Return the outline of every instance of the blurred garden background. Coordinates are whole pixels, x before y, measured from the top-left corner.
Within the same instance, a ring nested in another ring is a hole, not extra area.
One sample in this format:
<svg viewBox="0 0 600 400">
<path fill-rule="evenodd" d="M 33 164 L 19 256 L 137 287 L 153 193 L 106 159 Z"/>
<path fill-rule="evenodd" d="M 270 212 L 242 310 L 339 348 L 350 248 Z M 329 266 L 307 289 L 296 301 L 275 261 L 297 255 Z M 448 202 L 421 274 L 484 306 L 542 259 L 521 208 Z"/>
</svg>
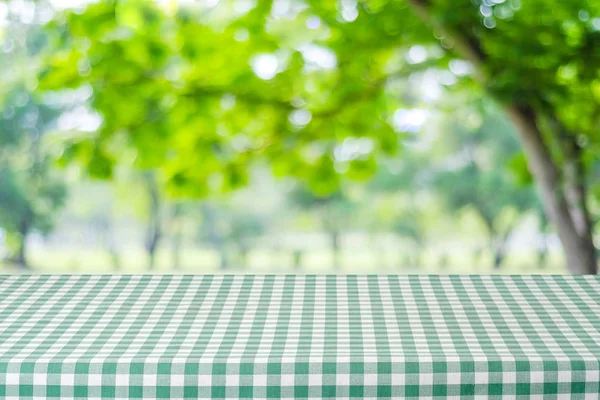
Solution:
<svg viewBox="0 0 600 400">
<path fill-rule="evenodd" d="M 595 1 L 487 0 L 120 0 L 0 0 L 0 272 L 81 273 L 596 273 L 600 189 L 600 3 Z"/>
</svg>

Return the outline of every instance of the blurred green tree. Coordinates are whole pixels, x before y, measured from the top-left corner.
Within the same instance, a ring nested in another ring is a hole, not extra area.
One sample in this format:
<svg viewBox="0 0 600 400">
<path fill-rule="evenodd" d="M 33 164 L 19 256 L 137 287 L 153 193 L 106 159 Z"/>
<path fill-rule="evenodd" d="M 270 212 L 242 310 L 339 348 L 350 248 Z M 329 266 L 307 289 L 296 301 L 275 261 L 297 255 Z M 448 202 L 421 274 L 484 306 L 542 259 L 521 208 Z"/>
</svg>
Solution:
<svg viewBox="0 0 600 400">
<path fill-rule="evenodd" d="M 490 97 L 498 101 L 514 123 L 524 149 L 526 164 L 538 187 L 544 207 L 562 243 L 571 273 L 595 273 L 597 268 L 589 207 L 590 165 L 597 157 L 600 140 L 596 127 L 600 95 L 598 74 L 600 35 L 592 16 L 600 14 L 600 3 L 584 0 L 546 2 L 417 0 L 392 1 L 374 0 L 340 2 L 289 1 L 286 7 L 275 7 L 272 1 L 262 0 L 243 10 L 235 2 L 223 1 L 212 7 L 162 7 L 141 0 L 103 1 L 89 5 L 84 12 L 68 13 L 52 25 L 55 35 L 54 51 L 41 81 L 44 90 L 89 85 L 93 90 L 92 106 L 105 120 L 95 136 L 76 139 L 64 154 L 66 160 L 79 159 L 98 175 L 108 176 L 116 158 L 111 144 L 122 136 L 138 151 L 136 162 L 142 168 L 159 167 L 174 194 L 200 196 L 245 185 L 251 161 L 258 160 L 269 162 L 276 174 L 301 178 L 319 195 L 334 193 L 341 177 L 365 178 L 374 173 L 377 153 L 391 154 L 398 146 L 398 133 L 394 130 L 391 115 L 405 99 L 397 92 L 403 78 L 425 69 L 450 73 L 446 86 L 459 79 L 469 91 L 475 82 Z"/>
<path fill-rule="evenodd" d="M 306 186 L 298 185 L 290 192 L 289 200 L 292 205 L 302 210 L 309 212 L 316 222 L 317 226 L 328 236 L 331 248 L 332 260 L 332 265 L 335 270 L 341 268 L 341 252 L 342 248 L 341 237 L 342 233 L 352 224 L 352 220 L 356 211 L 357 203 L 350 198 L 346 192 L 341 189 L 331 194 L 324 196 L 317 195 Z M 300 260 L 295 260 L 294 264 L 299 265 Z"/>
<path fill-rule="evenodd" d="M 42 135 L 61 112 L 37 101 L 25 87 L 18 85 L 0 101 L 0 175 L 0 227 L 6 232 L 7 242 L 10 250 L 9 261 L 23 267 L 27 267 L 27 238 L 34 231 L 46 234 L 52 230 L 57 214 L 66 197 L 66 185 L 52 172 L 52 160 L 42 145 Z"/>
<path fill-rule="evenodd" d="M 437 143 L 446 153 L 445 165 L 436 174 L 436 181 L 433 186 L 452 212 L 459 211 L 468 208 L 476 213 L 486 230 L 489 238 L 489 247 L 493 255 L 492 265 L 497 269 L 501 266 L 505 258 L 507 242 L 520 219 L 527 211 L 534 210 L 538 203 L 537 197 L 530 187 L 520 184 L 507 167 L 500 167 L 505 161 L 520 156 L 519 147 L 514 135 L 514 131 L 504 118 L 488 105 L 484 104 L 461 114 L 448 116 L 446 125 L 450 131 Z"/>
</svg>

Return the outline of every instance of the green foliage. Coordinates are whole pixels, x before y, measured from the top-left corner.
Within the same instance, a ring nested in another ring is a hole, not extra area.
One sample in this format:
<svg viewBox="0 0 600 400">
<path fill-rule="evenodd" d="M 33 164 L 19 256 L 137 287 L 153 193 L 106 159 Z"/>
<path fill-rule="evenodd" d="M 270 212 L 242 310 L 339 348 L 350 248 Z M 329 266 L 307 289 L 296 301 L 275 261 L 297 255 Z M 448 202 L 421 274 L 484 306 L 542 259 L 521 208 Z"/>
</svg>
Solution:
<svg viewBox="0 0 600 400">
<path fill-rule="evenodd" d="M 36 101 L 31 94 L 21 87 L 17 87 L 5 98 L 4 111 L 0 116 L 0 198 L 0 227 L 7 232 L 9 243 L 13 245 L 15 252 L 21 247 L 27 235 L 34 230 L 44 233 L 50 232 L 55 222 L 56 213 L 63 204 L 66 196 L 66 186 L 52 171 L 52 160 L 42 147 L 41 136 L 58 112 Z"/>
<path fill-rule="evenodd" d="M 513 229 L 516 217 L 536 207 L 538 200 L 530 185 L 525 186 L 523 167 L 518 161 L 521 154 L 510 127 L 503 124 L 503 119 L 494 108 L 482 107 L 480 117 L 482 124 L 471 130 L 465 122 L 460 120 L 460 116 L 448 117 L 452 131 L 450 136 L 454 143 L 445 147 L 449 159 L 453 160 L 451 167 L 438 172 L 435 183 L 435 189 L 451 211 L 459 211 L 468 208 L 474 211 L 480 218 L 492 238 L 497 235 Z M 511 160 L 505 168 L 498 168 L 504 160 Z M 507 223 L 507 213 L 512 214 Z"/>
<path fill-rule="evenodd" d="M 270 163 L 276 175 L 293 176 L 305 181 L 316 193 L 327 194 L 337 190 L 341 176 L 362 180 L 372 175 L 377 167 L 375 153 L 392 154 L 398 148 L 399 135 L 392 127 L 390 118 L 398 100 L 382 89 L 405 62 L 394 55 L 395 42 L 405 35 L 384 13 L 405 11 L 405 6 L 371 4 L 368 8 L 379 12 L 370 19 L 361 18 L 352 24 L 341 23 L 330 15 L 331 10 L 318 4 L 299 13 L 291 25 L 285 17 L 274 17 L 268 2 L 238 16 L 227 3 L 220 4 L 205 15 L 188 8 L 169 10 L 139 1 L 116 2 L 102 1 L 88 6 L 84 13 L 66 13 L 62 19 L 49 25 L 48 32 L 54 36 L 52 51 L 40 82 L 42 90 L 50 90 L 88 86 L 94 90 L 90 105 L 105 119 L 96 135 L 73 140 L 64 157 L 84 163 L 93 175 L 103 177 L 111 176 L 111 165 L 120 160 L 110 146 L 115 137 L 125 136 L 128 145 L 137 150 L 135 162 L 141 168 L 161 167 L 172 194 L 199 197 L 210 193 L 232 190 L 247 184 L 249 166 L 258 161 Z M 322 21 L 319 29 L 309 29 L 304 22 L 311 18 Z M 378 46 L 368 45 L 372 34 L 385 35 L 377 40 Z M 361 138 L 359 150 L 351 146 Z M 379 26 L 376 32 L 371 32 L 374 23 Z"/>
<path fill-rule="evenodd" d="M 39 66 L 38 55 L 45 38 L 37 23 L 25 24 L 10 14 L 6 28 L 13 35 L 6 38 L 0 63 L 0 227 L 6 233 L 8 247 L 17 263 L 26 264 L 26 253 L 25 248 L 27 235 L 34 231 L 46 234 L 52 230 L 58 211 L 64 203 L 67 189 L 62 179 L 56 176 L 51 157 L 43 140 L 45 134 L 53 127 L 64 108 L 45 103 L 33 89 L 32 77 L 36 76 Z"/>
</svg>

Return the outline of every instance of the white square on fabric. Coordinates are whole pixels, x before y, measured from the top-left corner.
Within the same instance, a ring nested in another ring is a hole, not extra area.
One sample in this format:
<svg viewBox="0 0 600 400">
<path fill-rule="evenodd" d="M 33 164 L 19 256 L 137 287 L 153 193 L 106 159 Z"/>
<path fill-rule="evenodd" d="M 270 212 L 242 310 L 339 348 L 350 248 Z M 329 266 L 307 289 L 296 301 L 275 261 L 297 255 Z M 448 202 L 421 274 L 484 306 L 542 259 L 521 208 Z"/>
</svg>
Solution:
<svg viewBox="0 0 600 400">
<path fill-rule="evenodd" d="M 231 387 L 235 387 L 239 386 L 239 375 L 235 374 L 227 374 L 226 377 L 226 386 Z"/>
<path fill-rule="evenodd" d="M 561 383 L 570 382 L 572 381 L 571 371 L 567 371 L 562 370 L 558 371 L 557 382 Z"/>
<path fill-rule="evenodd" d="M 486 372 L 479 372 L 474 375 L 474 380 L 475 384 L 488 384 L 489 382 L 489 374 Z"/>
<path fill-rule="evenodd" d="M 267 386 L 267 375 L 265 374 L 258 374 L 253 376 L 253 386 L 258 387 L 263 387 Z"/>
<path fill-rule="evenodd" d="M 154 374 L 144 374 L 143 377 L 143 386 L 147 387 L 151 387 L 156 386 L 157 382 L 157 376 Z"/>
<path fill-rule="evenodd" d="M 6 383 L 11 385 L 20 383 L 19 382 L 19 374 L 15 373 L 6 373 L 5 375 L 6 379 Z"/>
<path fill-rule="evenodd" d="M 322 374 L 317 374 L 319 373 L 315 374 L 309 374 L 308 377 L 309 386 L 322 386 Z"/>
<path fill-rule="evenodd" d="M 65 374 L 60 376 L 61 385 L 66 386 L 74 386 L 74 375 L 70 374 Z M 8 373 L 7 375 L 7 380 L 8 378 Z"/>
<path fill-rule="evenodd" d="M 428 386 L 433 384 L 433 373 L 420 373 L 419 376 L 419 384 L 425 386 L 425 385 Z"/>
<path fill-rule="evenodd" d="M 512 384 L 516 383 L 516 372 L 512 371 L 507 371 L 502 373 L 502 382 L 505 384 Z"/>
<path fill-rule="evenodd" d="M 450 373 L 446 373 L 446 380 L 448 384 L 460 384 L 462 375 L 461 373 L 453 372 L 448 372 Z"/>
<path fill-rule="evenodd" d="M 393 373 L 391 376 L 391 384 L 395 386 L 401 386 L 405 384 L 406 382 L 406 375 L 402 373 Z"/>
<path fill-rule="evenodd" d="M 295 384 L 295 379 L 296 375 L 290 374 L 282 374 L 281 377 L 281 386 L 284 387 L 293 387 Z"/>
<path fill-rule="evenodd" d="M 47 384 L 47 374 L 43 373 L 34 373 L 33 376 L 33 384 L 36 385 L 43 385 Z"/>
<path fill-rule="evenodd" d="M 129 386 L 129 375 L 127 374 L 121 374 L 117 373 L 115 376 L 115 386 Z"/>
<path fill-rule="evenodd" d="M 339 386 L 349 386 L 350 384 L 350 375 L 348 374 L 337 374 L 336 377 L 336 385 Z"/>
<path fill-rule="evenodd" d="M 170 382 L 171 386 L 176 387 L 183 387 L 184 385 L 184 375 L 180 374 L 172 374 L 174 375 L 170 375 Z"/>
<path fill-rule="evenodd" d="M 542 383 L 545 381 L 544 378 L 544 372 L 542 371 L 531 371 L 530 374 L 530 382 L 533 383 Z"/>
<path fill-rule="evenodd" d="M 101 386 L 102 384 L 102 375 L 98 374 L 89 374 L 88 377 L 88 385 L 91 386 Z"/>
<path fill-rule="evenodd" d="M 369 386 L 377 385 L 378 383 L 378 374 L 364 374 L 364 385 Z"/>
</svg>

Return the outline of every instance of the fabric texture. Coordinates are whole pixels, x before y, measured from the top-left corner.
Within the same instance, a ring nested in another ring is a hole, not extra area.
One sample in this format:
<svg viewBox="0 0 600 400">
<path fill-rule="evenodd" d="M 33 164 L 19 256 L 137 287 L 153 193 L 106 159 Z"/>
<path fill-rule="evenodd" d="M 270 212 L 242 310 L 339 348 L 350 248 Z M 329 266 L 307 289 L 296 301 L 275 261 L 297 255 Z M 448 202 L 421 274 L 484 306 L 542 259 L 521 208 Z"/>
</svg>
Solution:
<svg viewBox="0 0 600 400">
<path fill-rule="evenodd" d="M 251 398 L 255 399 L 444 398 L 600 398 L 600 278 L 591 276 L 318 276 L 284 275 L 280 276 L 86 275 L 0 276 L 0 398 Z"/>
</svg>

